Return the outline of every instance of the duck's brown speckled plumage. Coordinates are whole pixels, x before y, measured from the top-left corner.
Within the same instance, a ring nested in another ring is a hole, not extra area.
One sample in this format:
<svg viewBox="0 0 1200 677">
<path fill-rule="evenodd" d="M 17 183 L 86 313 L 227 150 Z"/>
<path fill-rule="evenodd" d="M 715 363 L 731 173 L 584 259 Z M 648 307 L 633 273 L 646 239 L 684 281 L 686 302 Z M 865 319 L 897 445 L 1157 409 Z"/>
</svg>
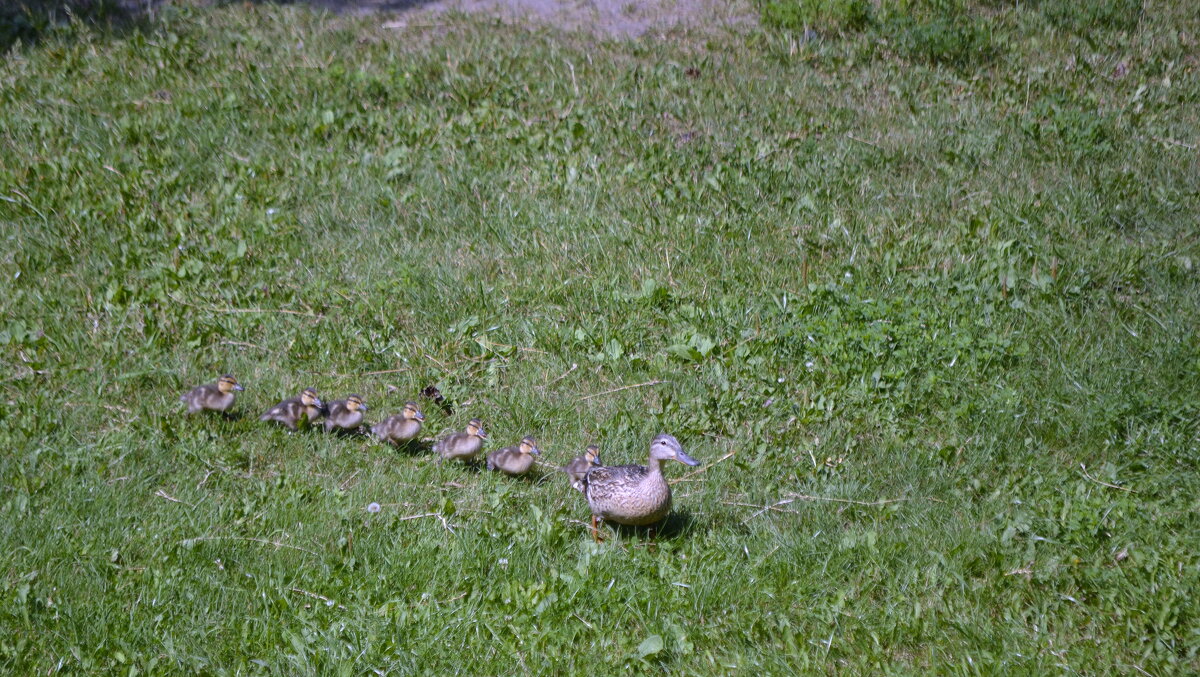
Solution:
<svg viewBox="0 0 1200 677">
<path fill-rule="evenodd" d="M 584 492 L 593 514 L 593 536 L 599 541 L 598 522 L 604 520 L 635 526 L 653 525 L 665 518 L 671 508 L 671 490 L 662 473 L 661 462 L 667 460 L 675 460 L 695 466 L 699 462 L 687 455 L 674 436 L 660 433 L 651 443 L 648 465 L 599 466 L 589 469 L 584 480 Z"/>
<path fill-rule="evenodd" d="M 245 390 L 232 375 L 225 374 L 217 382 L 196 387 L 181 396 L 179 400 L 187 404 L 187 414 L 193 414 L 204 410 L 225 413 L 231 408 L 235 400 L 234 391 L 240 391 Z"/>
<path fill-rule="evenodd" d="M 487 469 L 492 470 L 497 470 L 509 475 L 520 475 L 526 473 L 533 465 L 535 455 L 540 455 L 540 451 L 532 437 L 525 437 L 518 446 L 508 447 L 490 453 L 487 457 Z"/>
<path fill-rule="evenodd" d="M 482 423 L 479 419 L 472 419 L 467 426 L 466 431 L 452 434 L 435 444 L 434 450 L 439 456 L 439 463 L 446 459 L 456 459 L 471 462 L 480 451 L 487 436 Z"/>
<path fill-rule="evenodd" d="M 316 390 L 312 388 L 307 388 L 297 397 L 284 400 L 273 407 L 260 417 L 260 421 L 273 421 L 281 424 L 294 432 L 300 424 L 305 421 L 311 424 L 324 414 L 323 404 L 317 395 Z"/>
<path fill-rule="evenodd" d="M 594 514 L 600 518 L 623 524 L 639 526 L 657 523 L 669 513 L 671 502 L 670 486 L 665 481 L 660 470 L 641 465 L 632 464 L 617 466 L 602 466 L 591 469 L 586 476 L 585 493 Z"/>
<path fill-rule="evenodd" d="M 361 425 L 364 417 L 362 412 L 369 409 L 359 394 L 354 394 L 343 400 L 338 400 L 330 403 L 326 411 L 326 417 L 324 426 L 327 433 L 336 429 L 349 430 L 355 430 Z"/>
<path fill-rule="evenodd" d="M 425 417 L 415 402 L 407 402 L 401 413 L 390 416 L 372 428 L 372 433 L 382 441 L 397 445 L 406 443 L 416 438 L 420 432 Z"/>
</svg>

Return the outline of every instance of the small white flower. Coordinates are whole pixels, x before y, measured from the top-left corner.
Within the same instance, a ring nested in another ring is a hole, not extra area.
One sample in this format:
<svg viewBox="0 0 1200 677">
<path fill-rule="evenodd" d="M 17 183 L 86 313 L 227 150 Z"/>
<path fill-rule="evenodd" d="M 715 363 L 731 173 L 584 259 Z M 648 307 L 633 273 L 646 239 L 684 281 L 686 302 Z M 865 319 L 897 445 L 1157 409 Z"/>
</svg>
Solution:
<svg viewBox="0 0 1200 677">
<path fill-rule="evenodd" d="M 275 208 L 268 208 L 265 213 L 269 216 L 276 214 L 279 210 Z"/>
<path fill-rule="evenodd" d="M 805 363 L 806 368 L 810 370 L 812 370 L 815 366 L 815 362 L 810 360 Z"/>
<path fill-rule="evenodd" d="M 508 563 L 508 559 L 506 558 L 501 558 L 498 560 L 498 564 L 502 567 L 507 567 Z"/>
<path fill-rule="evenodd" d="M 381 505 L 376 502 L 371 502 L 367 507 L 367 511 L 371 513 L 379 513 L 381 510 Z"/>
</svg>

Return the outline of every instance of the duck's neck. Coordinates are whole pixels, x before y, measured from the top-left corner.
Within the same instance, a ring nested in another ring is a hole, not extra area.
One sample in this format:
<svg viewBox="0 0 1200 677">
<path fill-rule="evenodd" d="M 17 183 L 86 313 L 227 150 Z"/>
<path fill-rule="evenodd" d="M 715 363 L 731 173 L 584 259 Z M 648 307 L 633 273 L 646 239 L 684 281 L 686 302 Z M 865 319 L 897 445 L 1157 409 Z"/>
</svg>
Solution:
<svg viewBox="0 0 1200 677">
<path fill-rule="evenodd" d="M 662 461 L 651 456 L 649 459 L 647 467 L 650 475 L 662 476 L 661 465 Z"/>
</svg>

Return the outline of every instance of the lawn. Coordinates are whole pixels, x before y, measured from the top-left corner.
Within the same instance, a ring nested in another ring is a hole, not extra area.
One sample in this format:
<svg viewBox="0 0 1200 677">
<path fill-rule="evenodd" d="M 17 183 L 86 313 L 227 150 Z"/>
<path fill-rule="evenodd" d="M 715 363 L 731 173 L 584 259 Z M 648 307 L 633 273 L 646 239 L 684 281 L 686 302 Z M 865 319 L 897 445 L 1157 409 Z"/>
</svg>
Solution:
<svg viewBox="0 0 1200 677">
<path fill-rule="evenodd" d="M 615 41 L 452 14 L 404 28 L 274 4 L 165 5 L 135 24 L 86 21 L 23 32 L 0 62 L 0 671 L 12 674 L 809 673 L 1180 674 L 1200 672 L 1200 135 L 1200 12 L 1180 2 L 1115 3 L 804 0 L 761 3 L 761 26 Z M 327 399 L 363 394 L 372 423 L 417 398 L 433 438 L 483 418 L 494 449 L 534 434 L 547 465 L 517 480 L 359 438 L 266 426 L 257 415 L 311 385 Z M 596 442 L 607 464 L 644 462 L 651 437 L 672 432 L 701 466 L 670 465 L 676 508 L 654 543 L 644 530 L 607 528 L 605 543 L 591 541 L 587 504 L 554 469 Z M 246 386 L 231 418 L 182 416 L 181 392 L 229 371 Z M 444 407 L 417 394 L 432 384 L 445 396 Z"/>
</svg>

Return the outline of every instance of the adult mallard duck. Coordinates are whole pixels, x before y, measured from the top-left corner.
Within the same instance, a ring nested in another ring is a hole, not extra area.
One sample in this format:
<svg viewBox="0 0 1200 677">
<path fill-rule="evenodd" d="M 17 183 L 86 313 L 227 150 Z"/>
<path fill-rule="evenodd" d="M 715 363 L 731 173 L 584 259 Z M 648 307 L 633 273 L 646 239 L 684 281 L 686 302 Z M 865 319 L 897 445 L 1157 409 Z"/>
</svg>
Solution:
<svg viewBox="0 0 1200 677">
<path fill-rule="evenodd" d="M 425 418 L 415 402 L 407 402 L 402 411 L 383 420 L 372 428 L 372 433 L 382 441 L 397 445 L 403 444 L 415 439 L 420 432 L 422 423 Z"/>
<path fill-rule="evenodd" d="M 331 432 L 335 430 L 343 430 L 354 431 L 360 426 L 364 418 L 363 412 L 368 410 L 368 407 L 360 395 L 352 394 L 347 399 L 334 401 L 329 404 L 324 425 L 327 432 Z"/>
<path fill-rule="evenodd" d="M 599 466 L 588 470 L 584 482 L 584 492 L 592 512 L 592 535 L 597 542 L 601 541 L 598 528 L 601 521 L 608 520 L 621 524 L 640 526 L 655 525 L 666 517 L 671 508 L 671 490 L 662 473 L 662 461 L 673 460 L 695 467 L 699 462 L 685 453 L 677 439 L 670 434 L 660 434 L 651 441 L 648 465 Z"/>
<path fill-rule="evenodd" d="M 179 397 L 181 401 L 187 404 L 187 414 L 193 414 L 205 410 L 226 413 L 235 402 L 234 391 L 243 391 L 244 387 L 240 385 L 234 376 L 226 374 L 220 377 L 215 383 L 198 386 Z"/>
<path fill-rule="evenodd" d="M 456 459 L 466 461 L 472 461 L 482 448 L 483 442 L 488 438 L 482 423 L 479 419 L 472 419 L 468 424 L 465 431 L 452 434 L 435 444 L 434 449 L 439 455 L 438 463 L 446 459 Z"/>
<path fill-rule="evenodd" d="M 508 447 L 490 453 L 487 457 L 487 469 L 492 470 L 497 470 L 503 473 L 514 476 L 526 473 L 532 467 L 535 455 L 540 455 L 540 451 L 532 437 L 527 436 L 523 438 L 518 446 Z"/>
<path fill-rule="evenodd" d="M 588 470 L 602 465 L 599 454 L 599 446 L 590 444 L 586 449 L 584 454 L 573 459 L 565 466 L 560 469 L 569 476 L 571 487 L 579 491 L 584 492 L 584 483 Z"/>
<path fill-rule="evenodd" d="M 276 421 L 294 432 L 300 424 L 306 425 L 310 424 L 324 414 L 324 405 L 313 388 L 306 388 L 298 397 L 287 399 L 277 404 L 260 417 L 260 421 Z"/>
</svg>

